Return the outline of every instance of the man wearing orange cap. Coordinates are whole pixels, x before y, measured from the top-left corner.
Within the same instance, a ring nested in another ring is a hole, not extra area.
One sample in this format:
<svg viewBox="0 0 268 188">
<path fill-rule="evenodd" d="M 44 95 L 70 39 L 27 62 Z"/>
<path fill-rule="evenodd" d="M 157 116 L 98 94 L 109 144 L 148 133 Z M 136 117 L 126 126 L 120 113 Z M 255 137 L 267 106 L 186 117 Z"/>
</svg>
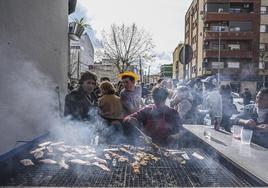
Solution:
<svg viewBox="0 0 268 188">
<path fill-rule="evenodd" d="M 120 95 L 123 106 L 124 107 L 125 115 L 128 115 L 132 113 L 138 111 L 136 110 L 140 109 L 142 102 L 141 95 L 142 97 L 142 92 L 141 87 L 135 85 L 135 81 L 137 81 L 139 76 L 134 73 L 129 71 L 125 71 L 124 73 L 118 75 L 120 76 L 124 85 L 124 89 L 121 91 Z"/>
</svg>

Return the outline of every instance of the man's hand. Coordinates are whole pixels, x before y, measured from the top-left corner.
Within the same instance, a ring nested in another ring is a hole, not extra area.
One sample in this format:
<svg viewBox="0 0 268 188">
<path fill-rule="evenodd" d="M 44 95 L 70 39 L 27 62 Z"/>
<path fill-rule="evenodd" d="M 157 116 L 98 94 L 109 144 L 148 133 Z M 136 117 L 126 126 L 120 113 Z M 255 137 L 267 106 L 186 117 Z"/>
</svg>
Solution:
<svg viewBox="0 0 268 188">
<path fill-rule="evenodd" d="M 247 120 L 240 119 L 239 122 L 240 123 L 243 125 L 253 128 L 256 127 L 256 122 L 255 121 L 251 119 Z"/>
<path fill-rule="evenodd" d="M 268 124 L 262 124 L 260 125 L 259 125 L 256 127 L 259 132 L 267 132 L 268 134 Z"/>
<path fill-rule="evenodd" d="M 124 123 L 125 122 L 134 126 L 140 125 L 139 124 L 139 122 L 136 118 L 132 117 L 127 117 L 124 119 Z"/>
</svg>

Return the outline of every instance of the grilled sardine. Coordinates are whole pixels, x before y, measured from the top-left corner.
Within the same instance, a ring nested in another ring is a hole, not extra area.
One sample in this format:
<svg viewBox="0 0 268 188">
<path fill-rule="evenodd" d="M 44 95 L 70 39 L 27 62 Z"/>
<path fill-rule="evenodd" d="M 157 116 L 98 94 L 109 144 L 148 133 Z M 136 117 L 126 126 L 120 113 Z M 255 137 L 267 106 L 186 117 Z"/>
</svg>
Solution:
<svg viewBox="0 0 268 188">
<path fill-rule="evenodd" d="M 24 159 L 19 162 L 21 163 L 25 166 L 30 166 L 35 164 L 29 159 Z"/>
</svg>

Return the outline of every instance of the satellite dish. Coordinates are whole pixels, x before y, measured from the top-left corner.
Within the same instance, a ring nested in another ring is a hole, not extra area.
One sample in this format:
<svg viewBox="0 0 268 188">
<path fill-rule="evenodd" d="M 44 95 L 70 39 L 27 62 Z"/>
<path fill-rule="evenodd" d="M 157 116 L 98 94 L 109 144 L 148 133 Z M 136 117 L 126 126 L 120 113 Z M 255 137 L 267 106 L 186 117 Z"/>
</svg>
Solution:
<svg viewBox="0 0 268 188">
<path fill-rule="evenodd" d="M 182 65 L 183 64 L 188 64 L 192 59 L 193 55 L 193 51 L 191 46 L 187 44 L 185 45 L 183 45 L 180 50 L 179 53 L 179 59 Z M 185 58 L 183 58 L 183 53 L 185 47 Z M 185 60 L 183 63 L 183 59 Z"/>
</svg>

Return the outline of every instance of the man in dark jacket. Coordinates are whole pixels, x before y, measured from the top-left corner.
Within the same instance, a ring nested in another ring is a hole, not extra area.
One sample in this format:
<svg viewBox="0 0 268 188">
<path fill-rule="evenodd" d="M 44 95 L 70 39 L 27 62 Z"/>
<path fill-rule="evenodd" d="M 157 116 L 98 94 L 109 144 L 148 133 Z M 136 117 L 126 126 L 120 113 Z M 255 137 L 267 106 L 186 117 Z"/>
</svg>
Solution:
<svg viewBox="0 0 268 188">
<path fill-rule="evenodd" d="M 253 129 L 253 136 L 252 141 L 264 147 L 268 148 L 268 88 L 266 88 L 259 91 L 256 97 L 256 103 L 252 110 L 246 110 L 241 114 L 232 120 L 233 122 L 231 123 L 235 124 L 239 124 L 242 125 L 246 128 Z"/>
<path fill-rule="evenodd" d="M 81 120 L 90 120 L 91 118 L 89 114 L 90 110 L 96 107 L 97 105 L 97 97 L 95 93 L 94 94 L 94 90 L 96 86 L 97 77 L 95 73 L 89 72 L 85 72 L 81 77 L 79 81 L 79 88 L 75 90 L 74 90 L 65 97 L 65 103 L 64 116 L 71 116 L 72 119 Z"/>
<path fill-rule="evenodd" d="M 176 110 L 165 105 L 165 102 L 169 94 L 167 89 L 159 86 L 153 89 L 152 94 L 153 99 L 155 104 L 147 106 L 132 114 L 128 116 L 123 120 L 126 125 L 130 125 L 137 126 L 142 125 L 141 128 L 147 136 L 151 137 L 153 142 L 162 145 L 167 145 L 179 138 L 179 129 L 183 126 L 179 115 Z"/>
</svg>

